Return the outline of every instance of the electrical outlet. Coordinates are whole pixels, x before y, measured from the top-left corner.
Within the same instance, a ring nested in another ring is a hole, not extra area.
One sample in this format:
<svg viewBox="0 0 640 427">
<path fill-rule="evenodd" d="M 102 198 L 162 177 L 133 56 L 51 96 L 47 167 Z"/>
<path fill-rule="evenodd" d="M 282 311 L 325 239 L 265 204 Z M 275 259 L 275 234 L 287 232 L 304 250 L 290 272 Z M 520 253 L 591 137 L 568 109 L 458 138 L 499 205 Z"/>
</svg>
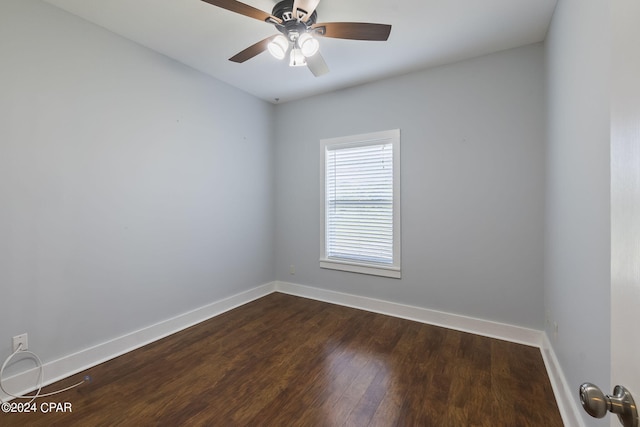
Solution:
<svg viewBox="0 0 640 427">
<path fill-rule="evenodd" d="M 554 342 L 557 342 L 558 334 L 558 324 L 557 322 L 553 322 L 553 330 Z"/>
<path fill-rule="evenodd" d="M 22 345 L 21 350 L 27 350 L 28 348 L 28 337 L 27 333 L 23 333 L 25 334 L 18 335 L 13 337 L 13 352 L 17 351 L 20 345 L 21 343 Z"/>
<path fill-rule="evenodd" d="M 295 267 L 294 265 L 290 265 L 289 273 L 292 275 L 295 275 Z"/>
</svg>

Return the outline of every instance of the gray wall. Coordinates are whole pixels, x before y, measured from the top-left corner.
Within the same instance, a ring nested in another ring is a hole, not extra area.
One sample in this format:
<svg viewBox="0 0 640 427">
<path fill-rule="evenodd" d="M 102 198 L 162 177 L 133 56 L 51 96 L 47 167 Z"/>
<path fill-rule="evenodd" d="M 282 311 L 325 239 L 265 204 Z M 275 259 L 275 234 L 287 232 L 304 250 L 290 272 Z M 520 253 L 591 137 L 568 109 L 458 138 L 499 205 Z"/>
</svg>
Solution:
<svg viewBox="0 0 640 427">
<path fill-rule="evenodd" d="M 542 45 L 538 44 L 281 105 L 276 109 L 276 278 L 281 280 L 522 326 L 542 329 L 544 321 L 543 296 L 544 133 L 544 55 Z M 391 279 L 319 269 L 319 139 L 390 129 L 401 128 L 402 198 L 402 280 Z M 295 265 L 295 275 L 289 275 L 289 265 Z"/>
<path fill-rule="evenodd" d="M 0 1 L 0 249 L 0 359 L 7 357 L 11 336 L 28 331 L 31 345 L 45 362 L 141 328 L 274 279 L 273 106 L 39 1 L 5 0 Z"/>
<path fill-rule="evenodd" d="M 561 0 L 558 4 L 546 43 L 548 106 L 548 155 L 545 248 L 545 304 L 549 314 L 550 324 L 558 323 L 557 339 L 549 326 L 547 331 L 571 389 L 576 391 L 580 383 L 587 381 L 595 382 L 604 390 L 610 390 L 610 226 L 610 119 L 609 74 L 610 53 L 609 44 L 609 5 L 605 2 L 586 2 L 575 0 Z M 595 421 L 584 413 L 582 418 L 591 425 L 607 425 L 609 421 Z"/>
</svg>

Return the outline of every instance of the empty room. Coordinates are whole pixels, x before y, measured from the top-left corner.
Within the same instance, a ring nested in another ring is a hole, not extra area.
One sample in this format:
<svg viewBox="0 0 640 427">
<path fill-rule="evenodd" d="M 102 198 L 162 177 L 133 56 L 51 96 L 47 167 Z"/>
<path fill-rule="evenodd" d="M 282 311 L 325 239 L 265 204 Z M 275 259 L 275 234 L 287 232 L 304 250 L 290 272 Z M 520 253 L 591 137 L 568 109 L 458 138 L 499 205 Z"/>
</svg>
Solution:
<svg viewBox="0 0 640 427">
<path fill-rule="evenodd" d="M 640 397 L 640 340 L 634 326 L 640 324 L 640 147 L 640 4 L 631 0 L 341 1 L 333 0 L 0 0 L 0 425 L 412 426 L 572 426 L 639 425 L 633 396 Z"/>
</svg>

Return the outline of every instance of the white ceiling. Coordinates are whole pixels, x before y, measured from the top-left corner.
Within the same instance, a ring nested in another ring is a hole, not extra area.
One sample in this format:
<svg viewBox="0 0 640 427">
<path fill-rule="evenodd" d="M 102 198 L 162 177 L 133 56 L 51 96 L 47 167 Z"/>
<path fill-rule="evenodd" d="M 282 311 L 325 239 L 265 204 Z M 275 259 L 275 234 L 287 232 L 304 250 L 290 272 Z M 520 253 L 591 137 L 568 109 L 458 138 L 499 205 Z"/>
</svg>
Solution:
<svg viewBox="0 0 640 427">
<path fill-rule="evenodd" d="M 351 86 L 431 66 L 439 65 L 544 40 L 557 0 L 322 0 L 317 8 L 318 22 L 366 22 L 392 24 L 389 40 L 384 42 L 320 38 L 320 51 L 331 71 L 327 74 L 317 78 L 305 67 L 289 67 L 286 62 L 276 60 L 267 51 L 240 65 L 227 59 L 260 40 L 278 33 L 272 25 L 207 4 L 200 0 L 43 0 L 133 41 L 163 54 L 267 101 L 272 102 L 277 98 L 282 102 Z M 243 0 L 247 4 L 270 13 L 276 0 Z"/>
</svg>

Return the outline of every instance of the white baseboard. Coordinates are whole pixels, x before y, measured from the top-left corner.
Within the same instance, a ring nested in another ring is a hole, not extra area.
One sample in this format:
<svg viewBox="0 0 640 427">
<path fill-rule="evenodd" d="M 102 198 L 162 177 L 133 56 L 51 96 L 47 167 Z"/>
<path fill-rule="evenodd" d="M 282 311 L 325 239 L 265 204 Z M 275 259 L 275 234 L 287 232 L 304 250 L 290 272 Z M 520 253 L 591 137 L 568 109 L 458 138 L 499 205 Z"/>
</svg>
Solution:
<svg viewBox="0 0 640 427">
<path fill-rule="evenodd" d="M 392 316 L 462 331 L 489 337 L 532 346 L 539 348 L 551 383 L 564 425 L 571 427 L 585 427 L 573 393 L 570 389 L 545 333 L 541 331 L 438 311 L 381 300 L 280 281 L 274 284 L 276 292 L 284 293 L 350 307 Z"/>
<path fill-rule="evenodd" d="M 565 426 L 586 427 L 581 416 L 581 410 L 578 406 L 578 389 L 572 390 L 569 386 L 565 376 L 548 338 L 547 334 L 543 332 L 543 340 L 541 348 L 542 355 L 561 415 Z"/>
<path fill-rule="evenodd" d="M 541 347 L 542 331 L 495 322 L 408 305 L 317 288 L 278 281 L 275 290 L 284 293 L 308 298 L 378 313 L 462 331 L 537 347 Z"/>
<path fill-rule="evenodd" d="M 44 372 L 43 385 L 47 385 L 68 377 L 104 362 L 170 335 L 242 305 L 272 293 L 275 289 L 275 282 L 271 282 L 212 303 L 111 340 L 64 357 L 44 364 Z M 13 394 L 20 395 L 32 391 L 37 381 L 38 370 L 34 368 L 3 380 L 4 387 Z M 0 400 L 4 402 L 12 398 L 0 391 Z"/>
</svg>

